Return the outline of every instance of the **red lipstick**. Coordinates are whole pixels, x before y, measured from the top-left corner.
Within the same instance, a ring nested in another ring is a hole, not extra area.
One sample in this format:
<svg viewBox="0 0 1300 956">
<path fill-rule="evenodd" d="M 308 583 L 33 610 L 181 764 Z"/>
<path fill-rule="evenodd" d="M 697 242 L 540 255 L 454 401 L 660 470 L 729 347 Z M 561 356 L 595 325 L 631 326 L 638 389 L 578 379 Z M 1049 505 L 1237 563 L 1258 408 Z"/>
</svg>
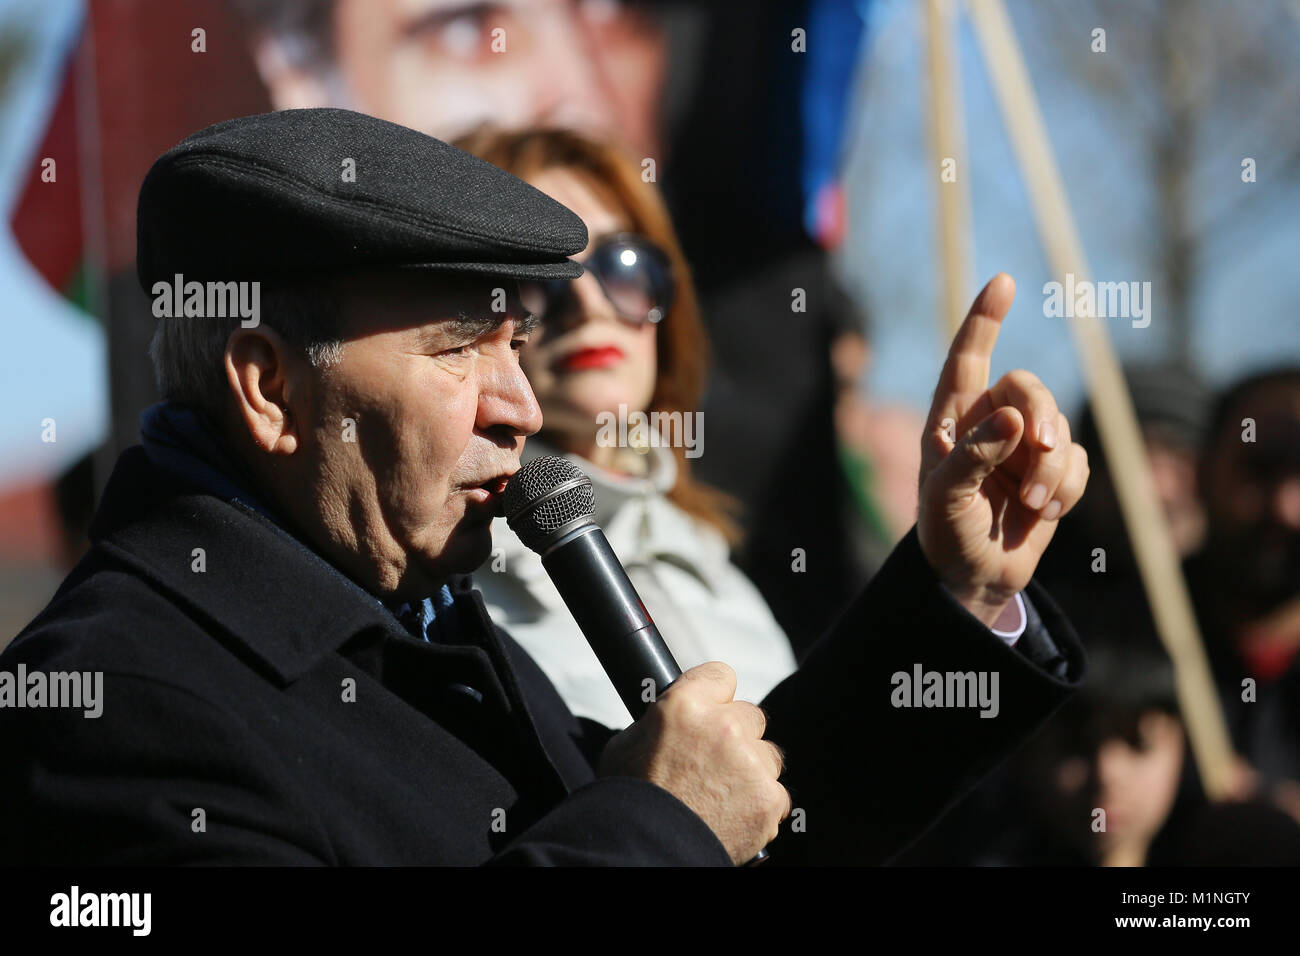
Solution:
<svg viewBox="0 0 1300 956">
<path fill-rule="evenodd" d="M 579 349 L 559 359 L 556 364 L 558 370 L 562 372 L 606 368 L 615 364 L 624 358 L 624 354 L 621 349 L 613 346 Z"/>
</svg>

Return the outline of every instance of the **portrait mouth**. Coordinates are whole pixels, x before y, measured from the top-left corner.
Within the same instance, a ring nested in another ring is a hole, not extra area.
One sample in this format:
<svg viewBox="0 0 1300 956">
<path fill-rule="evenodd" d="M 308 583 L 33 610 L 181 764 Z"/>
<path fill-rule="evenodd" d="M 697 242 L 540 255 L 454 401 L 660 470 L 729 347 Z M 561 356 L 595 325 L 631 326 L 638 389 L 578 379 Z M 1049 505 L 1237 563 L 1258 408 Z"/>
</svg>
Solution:
<svg viewBox="0 0 1300 956">
<path fill-rule="evenodd" d="M 467 498 L 471 506 L 495 517 L 504 516 L 504 491 L 513 472 L 503 472 L 488 479 L 475 486 L 470 486 L 465 489 Z"/>
<path fill-rule="evenodd" d="M 554 364 L 555 371 L 562 373 L 593 369 L 607 368 L 616 364 L 625 358 L 624 351 L 613 345 L 581 348 L 557 358 Z"/>
</svg>

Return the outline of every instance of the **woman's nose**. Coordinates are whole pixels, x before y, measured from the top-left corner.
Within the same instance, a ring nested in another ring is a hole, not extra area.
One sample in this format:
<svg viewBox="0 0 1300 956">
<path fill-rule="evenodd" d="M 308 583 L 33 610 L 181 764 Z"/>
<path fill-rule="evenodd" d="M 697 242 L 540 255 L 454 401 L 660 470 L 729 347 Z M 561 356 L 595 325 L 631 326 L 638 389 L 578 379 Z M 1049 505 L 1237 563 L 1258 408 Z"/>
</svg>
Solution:
<svg viewBox="0 0 1300 956">
<path fill-rule="evenodd" d="M 566 329 L 575 328 L 588 322 L 603 321 L 617 321 L 617 315 L 596 278 L 588 272 L 577 279 L 571 281 L 567 300 L 557 316 L 553 318 L 548 317 L 548 325 L 557 325 Z"/>
</svg>

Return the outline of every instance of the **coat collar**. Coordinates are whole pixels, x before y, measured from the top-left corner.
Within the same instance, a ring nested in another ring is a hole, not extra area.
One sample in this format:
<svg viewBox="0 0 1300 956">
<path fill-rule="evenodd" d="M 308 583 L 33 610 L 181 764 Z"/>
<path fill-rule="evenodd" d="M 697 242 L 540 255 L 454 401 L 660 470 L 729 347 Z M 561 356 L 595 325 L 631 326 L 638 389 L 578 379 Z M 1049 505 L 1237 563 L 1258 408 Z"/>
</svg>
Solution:
<svg viewBox="0 0 1300 956">
<path fill-rule="evenodd" d="M 404 673 L 403 689 L 393 690 L 427 713 L 438 679 L 465 672 L 478 691 L 490 697 L 510 722 L 522 748 L 513 765 L 535 791 L 544 786 L 552 803 L 565 795 L 569 785 L 548 752 L 508 654 L 467 574 L 450 580 L 460 644 L 427 643 L 413 638 L 380 601 L 262 513 L 238 502 L 230 502 L 182 484 L 179 478 L 153 464 L 140 446 L 132 446 L 119 458 L 89 532 L 94 549 L 134 570 L 181 605 L 195 610 L 209 628 L 236 644 L 287 687 L 333 651 L 369 658 L 362 668 L 379 674 L 393 667 Z M 200 547 L 205 569 L 195 570 Z"/>
<path fill-rule="evenodd" d="M 187 486 L 151 462 L 141 447 L 135 446 L 123 452 L 109 480 L 89 533 L 94 546 L 129 566 L 181 602 L 193 608 L 244 647 L 286 683 L 299 678 L 324 654 L 337 649 L 357 633 L 376 628 L 406 637 L 406 631 L 380 601 L 270 519 L 240 502 L 229 502 Z M 468 576 L 453 581 L 453 593 L 469 589 Z"/>
</svg>

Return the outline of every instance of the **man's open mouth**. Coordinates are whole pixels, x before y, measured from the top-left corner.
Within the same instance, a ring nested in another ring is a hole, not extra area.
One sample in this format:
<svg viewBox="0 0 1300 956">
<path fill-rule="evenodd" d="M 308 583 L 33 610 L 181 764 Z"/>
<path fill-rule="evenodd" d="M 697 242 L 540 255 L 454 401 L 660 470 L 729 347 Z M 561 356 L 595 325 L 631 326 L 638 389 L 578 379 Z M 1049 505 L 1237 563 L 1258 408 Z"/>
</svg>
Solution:
<svg viewBox="0 0 1300 956">
<path fill-rule="evenodd" d="M 510 478 L 509 474 L 502 473 L 486 480 L 478 485 L 466 488 L 466 493 L 470 503 L 486 510 L 495 516 L 504 516 L 504 492 Z"/>
</svg>

